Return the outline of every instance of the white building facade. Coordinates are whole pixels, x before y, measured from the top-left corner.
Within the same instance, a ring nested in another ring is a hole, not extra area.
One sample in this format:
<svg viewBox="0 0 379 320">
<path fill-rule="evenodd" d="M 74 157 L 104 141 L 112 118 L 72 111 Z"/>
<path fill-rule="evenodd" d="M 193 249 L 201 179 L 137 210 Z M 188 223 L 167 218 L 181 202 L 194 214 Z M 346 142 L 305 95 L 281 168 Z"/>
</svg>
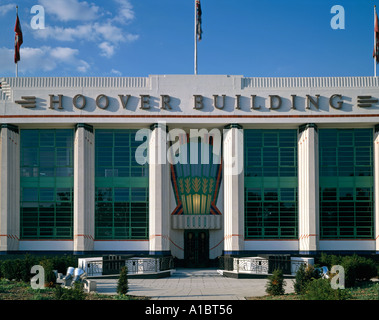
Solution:
<svg viewBox="0 0 379 320">
<path fill-rule="evenodd" d="M 379 253 L 379 110 L 378 77 L 316 78 L 247 78 L 242 76 L 206 75 L 158 75 L 144 78 L 2 78 L 0 93 L 1 142 L 0 155 L 0 249 L 2 253 L 21 252 L 121 253 L 171 255 L 195 266 L 225 254 L 241 255 L 266 253 L 315 254 L 321 252 L 340 252 Z"/>
</svg>

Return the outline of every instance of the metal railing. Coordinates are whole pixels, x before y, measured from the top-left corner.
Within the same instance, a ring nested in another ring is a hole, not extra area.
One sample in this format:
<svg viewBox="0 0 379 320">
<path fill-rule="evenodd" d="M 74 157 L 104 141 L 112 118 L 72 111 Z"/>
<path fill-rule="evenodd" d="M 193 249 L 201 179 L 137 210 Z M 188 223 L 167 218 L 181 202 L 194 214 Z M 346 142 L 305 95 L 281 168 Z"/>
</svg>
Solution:
<svg viewBox="0 0 379 320">
<path fill-rule="evenodd" d="M 282 270 L 283 274 L 291 274 L 291 259 L 289 255 L 277 255 L 273 256 L 269 256 L 269 273 L 273 273 L 275 271 L 274 270 L 278 269 Z"/>
<path fill-rule="evenodd" d="M 131 258 L 126 260 L 126 264 L 128 267 L 128 273 L 146 273 L 166 271 L 166 270 L 173 269 L 174 265 L 172 257 L 144 257 L 138 258 Z"/>
<path fill-rule="evenodd" d="M 126 265 L 125 264 L 126 258 L 121 256 L 111 255 L 110 256 L 104 257 L 103 258 L 103 270 L 102 274 L 105 275 L 119 274 L 121 270 L 121 268 Z"/>
<path fill-rule="evenodd" d="M 86 267 L 87 272 L 88 276 L 103 275 L 115 275 L 120 273 L 122 267 L 126 266 L 128 269 L 128 273 L 132 274 L 141 273 L 148 273 L 164 271 L 169 270 L 174 268 L 174 262 L 173 257 L 169 256 L 165 257 L 134 257 L 118 256 L 113 255 L 109 256 L 106 256 L 98 260 L 88 261 Z"/>
<path fill-rule="evenodd" d="M 279 256 L 257 257 L 239 257 L 223 256 L 219 258 L 219 267 L 221 270 L 238 272 L 247 272 L 257 274 L 271 274 L 276 269 L 281 269 L 283 272 L 283 274 L 291 274 L 291 261 L 290 256 L 278 255 Z"/>
<path fill-rule="evenodd" d="M 102 260 L 95 260 L 97 261 L 93 261 L 87 262 L 87 266 L 85 266 L 85 269 L 88 276 L 93 276 L 97 275 L 102 274 L 102 270 L 103 266 Z"/>
</svg>

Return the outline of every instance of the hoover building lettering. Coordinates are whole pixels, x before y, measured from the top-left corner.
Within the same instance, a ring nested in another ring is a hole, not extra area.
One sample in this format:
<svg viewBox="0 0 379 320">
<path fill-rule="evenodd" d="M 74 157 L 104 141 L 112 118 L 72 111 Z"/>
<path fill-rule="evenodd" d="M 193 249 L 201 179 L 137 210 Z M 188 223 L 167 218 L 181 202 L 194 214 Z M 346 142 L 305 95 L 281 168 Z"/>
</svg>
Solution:
<svg viewBox="0 0 379 320">
<path fill-rule="evenodd" d="M 233 97 L 228 97 L 224 94 L 221 95 L 217 94 L 210 96 L 198 95 L 196 94 L 192 96 L 193 103 L 192 108 L 195 110 L 202 110 L 210 106 L 217 110 L 223 110 L 230 109 L 247 111 L 274 110 L 288 111 L 301 109 L 308 110 L 318 110 L 322 108 L 329 107 L 336 110 L 343 110 L 346 103 L 353 104 L 360 108 L 369 108 L 378 103 L 378 99 L 368 95 L 357 96 L 355 104 L 351 98 L 338 94 L 333 94 L 327 97 L 318 95 L 320 94 L 300 96 L 293 94 L 288 97 L 284 97 L 274 94 L 267 97 L 263 97 L 255 95 L 243 96 L 238 94 Z M 174 110 L 172 106 L 173 97 L 169 95 L 160 95 L 159 98 L 146 94 L 142 94 L 138 96 L 119 94 L 117 98 L 120 108 L 132 111 L 140 110 L 149 111 L 152 107 L 170 111 L 178 111 L 177 108 Z M 77 109 L 85 109 L 88 104 L 88 96 L 81 94 L 76 94 L 73 98 L 60 94 L 49 94 L 49 98 L 47 101 L 47 108 L 54 110 L 62 110 L 69 104 Z M 36 96 L 21 96 L 20 100 L 14 102 L 24 108 L 36 108 L 39 100 Z M 106 111 L 110 105 L 110 98 L 115 99 L 105 94 L 99 94 L 94 98 L 96 107 Z M 133 99 L 134 101 L 138 100 L 138 106 L 131 108 L 129 102 Z M 176 106 L 180 108 L 180 104 Z"/>
</svg>

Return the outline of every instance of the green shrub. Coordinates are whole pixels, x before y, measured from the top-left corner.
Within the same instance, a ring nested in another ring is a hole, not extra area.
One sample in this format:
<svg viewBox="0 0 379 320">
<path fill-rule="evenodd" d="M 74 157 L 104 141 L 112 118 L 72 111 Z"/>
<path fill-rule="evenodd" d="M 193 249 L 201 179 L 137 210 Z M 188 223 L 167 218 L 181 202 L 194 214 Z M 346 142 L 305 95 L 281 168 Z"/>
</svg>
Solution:
<svg viewBox="0 0 379 320">
<path fill-rule="evenodd" d="M 1 276 L 9 280 L 23 281 L 26 282 L 30 281 L 31 276 L 32 276 L 30 272 L 31 268 L 36 262 L 29 256 L 24 259 L 11 259 L 2 261 L 1 266 Z"/>
<path fill-rule="evenodd" d="M 284 287 L 286 284 L 284 280 L 283 274 L 282 270 L 278 269 L 276 269 L 270 277 L 269 275 L 268 281 L 266 285 L 266 292 L 270 295 L 283 295 L 285 291 Z"/>
<path fill-rule="evenodd" d="M 372 259 L 361 257 L 357 255 L 351 256 L 346 256 L 341 259 L 341 265 L 344 269 L 345 275 L 345 287 L 353 287 L 356 283 L 356 281 L 368 281 L 373 277 L 377 276 L 377 271 L 375 263 Z"/>
<path fill-rule="evenodd" d="M 356 281 L 367 281 L 374 277 L 378 275 L 377 267 L 375 263 L 372 259 L 356 255 L 357 254 L 344 256 L 329 255 L 322 253 L 319 261 L 321 265 L 324 265 L 331 269 L 333 265 L 340 265 L 344 268 L 345 280 L 345 287 L 353 287 L 356 283 Z"/>
<path fill-rule="evenodd" d="M 69 289 L 64 288 L 60 285 L 56 285 L 54 289 L 54 296 L 55 300 L 65 300 L 63 299 L 62 298 L 63 294 Z"/>
<path fill-rule="evenodd" d="M 341 256 L 332 255 L 323 253 L 321 253 L 321 255 L 319 259 L 320 266 L 327 266 L 329 270 L 333 265 L 340 265 L 341 263 Z"/>
<path fill-rule="evenodd" d="M 73 287 L 69 288 L 65 288 L 59 285 L 56 285 L 54 291 L 54 298 L 57 300 L 85 300 L 86 295 L 83 291 L 83 284 L 78 282 L 76 282 Z"/>
<path fill-rule="evenodd" d="M 45 286 L 50 287 L 54 286 L 56 279 L 54 272 L 53 273 L 54 267 L 53 260 L 48 258 L 46 258 L 42 260 L 38 263 L 44 268 L 45 282 Z"/>
<path fill-rule="evenodd" d="M 18 260 L 4 260 L 2 264 L 2 273 L 4 277 L 5 278 L 9 280 L 19 280 L 18 264 L 19 264 Z"/>
<path fill-rule="evenodd" d="M 77 258 L 73 256 L 68 256 L 64 255 L 62 256 L 44 257 L 43 259 L 39 261 L 39 264 L 44 267 L 45 275 L 45 279 L 47 286 L 51 286 L 50 287 L 54 285 L 56 281 L 56 277 L 53 270 L 57 270 L 58 273 L 62 273 L 65 275 L 67 271 L 68 267 L 74 267 L 74 269 L 77 265 Z"/>
<path fill-rule="evenodd" d="M 351 298 L 351 294 L 345 289 L 332 289 L 329 279 L 323 279 L 319 278 L 309 282 L 308 283 L 305 289 L 305 293 L 303 295 L 303 299 L 308 300 L 346 300 Z"/>
<path fill-rule="evenodd" d="M 117 293 L 120 295 L 124 295 L 127 293 L 128 289 L 128 274 L 127 276 L 128 271 L 126 266 L 125 266 L 121 268 L 121 270 L 120 275 L 117 286 Z"/>
<path fill-rule="evenodd" d="M 28 255 L 26 255 L 24 259 L 20 262 L 20 280 L 24 282 L 30 282 L 30 281 L 33 276 L 33 274 L 31 274 L 31 270 L 33 266 L 38 264 L 38 262 L 36 258 L 32 256 Z"/>
<path fill-rule="evenodd" d="M 296 273 L 294 284 L 294 289 L 296 294 L 303 294 L 305 291 L 307 284 L 311 281 L 320 277 L 318 271 L 311 265 L 306 266 L 302 263 Z"/>
<path fill-rule="evenodd" d="M 77 267 L 78 263 L 78 258 L 72 255 L 64 255 L 60 256 L 52 257 L 53 262 L 54 270 L 56 270 L 60 273 L 61 273 L 65 274 L 69 266 L 70 267 Z"/>
<path fill-rule="evenodd" d="M 24 258 L 10 259 L 6 259 L 1 261 L 0 266 L 0 276 L 9 280 L 15 280 L 19 281 L 30 282 L 30 280 L 33 276 L 31 273 L 32 266 L 36 265 L 40 265 L 44 267 L 45 273 L 46 283 L 55 283 L 55 276 L 52 270 L 59 270 L 57 271 L 65 274 L 68 267 L 72 266 L 76 267 L 77 263 L 77 258 L 73 256 L 67 256 L 45 257 L 38 257 L 27 254 Z"/>
</svg>

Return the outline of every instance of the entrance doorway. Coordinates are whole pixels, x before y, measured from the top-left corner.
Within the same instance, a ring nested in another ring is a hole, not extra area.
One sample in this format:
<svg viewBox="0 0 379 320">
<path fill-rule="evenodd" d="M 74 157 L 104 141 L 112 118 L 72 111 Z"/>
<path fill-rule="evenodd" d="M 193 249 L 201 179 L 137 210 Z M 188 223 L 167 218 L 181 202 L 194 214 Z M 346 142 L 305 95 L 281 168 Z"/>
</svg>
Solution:
<svg viewBox="0 0 379 320">
<path fill-rule="evenodd" d="M 209 266 L 209 230 L 185 230 L 184 237 L 184 255 L 185 259 L 184 263 L 186 267 L 197 268 L 204 268 Z"/>
</svg>

